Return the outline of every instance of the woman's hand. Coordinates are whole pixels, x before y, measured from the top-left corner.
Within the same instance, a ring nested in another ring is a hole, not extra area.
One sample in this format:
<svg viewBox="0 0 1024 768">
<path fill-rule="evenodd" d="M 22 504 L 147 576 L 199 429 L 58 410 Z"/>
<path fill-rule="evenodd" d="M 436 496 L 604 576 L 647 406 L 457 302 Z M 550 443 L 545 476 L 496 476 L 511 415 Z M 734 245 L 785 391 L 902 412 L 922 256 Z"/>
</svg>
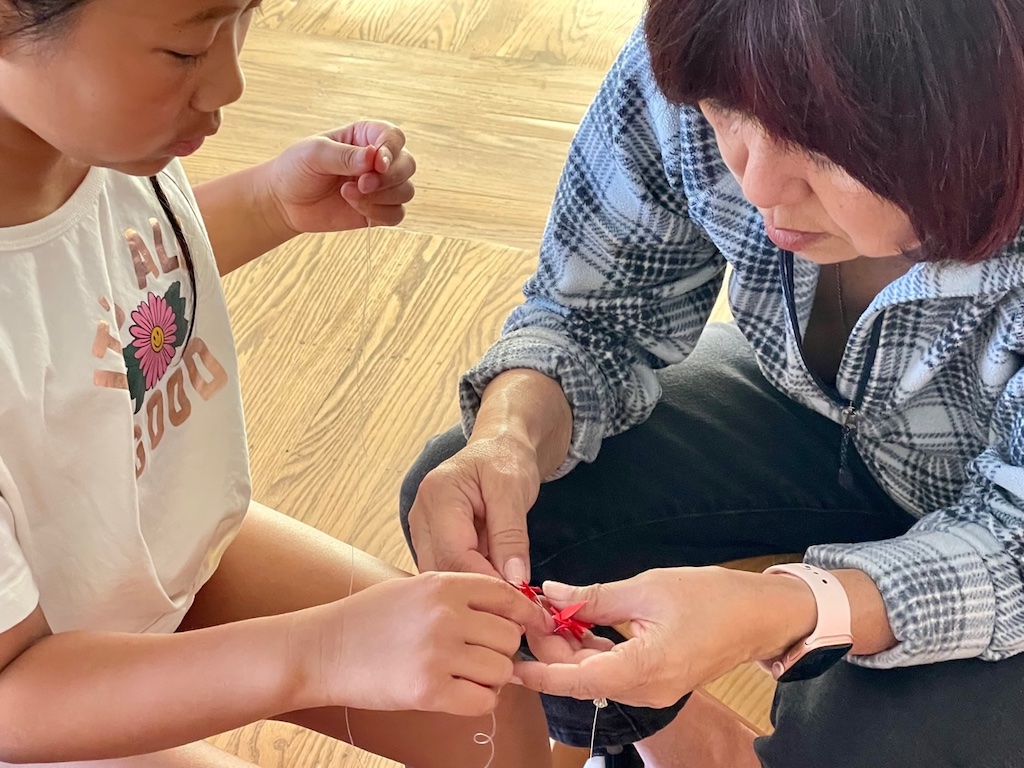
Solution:
<svg viewBox="0 0 1024 768">
<path fill-rule="evenodd" d="M 530 581 L 530 558 L 527 515 L 537 499 L 542 479 L 555 471 L 566 458 L 573 425 L 571 410 L 559 383 L 533 370 L 509 370 L 495 378 L 486 389 L 468 446 L 425 476 L 408 519 L 420 571 L 436 570 L 474 572 L 502 577 L 515 585 Z"/>
<path fill-rule="evenodd" d="M 376 225 L 397 225 L 404 219 L 406 204 L 414 198 L 415 190 L 411 179 L 416 169 L 415 159 L 405 149 L 406 137 L 400 129 L 388 123 L 377 121 L 362 121 L 298 142 L 265 166 L 264 183 L 282 225 L 292 234 L 342 231 L 365 227 L 368 221 Z"/>
<path fill-rule="evenodd" d="M 608 698 L 627 705 L 666 707 L 704 683 L 714 680 L 744 662 L 773 657 L 813 631 L 817 616 L 815 600 L 808 586 L 794 579 L 710 567 L 652 570 L 625 581 L 579 588 L 549 582 L 544 585 L 545 594 L 557 608 L 586 600 L 586 606 L 575 615 L 582 620 L 608 626 L 628 624 L 631 638 L 607 651 L 579 647 L 562 662 L 525 661 L 515 663 L 517 680 L 537 691 L 582 699 Z M 550 643 L 538 657 L 551 656 Z"/>
<path fill-rule="evenodd" d="M 485 714 L 495 709 L 499 689 L 510 682 L 513 672 L 512 657 L 517 653 L 524 628 L 534 632 L 550 631 L 551 623 L 544 610 L 502 581 L 481 575 L 432 573 L 385 582 L 368 588 L 344 600 L 307 611 L 299 619 L 304 639 L 301 652 L 309 661 L 305 672 L 314 692 L 309 706 L 336 705 L 375 710 L 423 710 L 470 716 Z"/>
<path fill-rule="evenodd" d="M 527 514 L 537 499 L 541 481 L 535 452 L 526 441 L 511 433 L 475 439 L 461 451 L 428 474 L 421 484 L 409 517 L 410 528 L 420 570 L 472 572 L 505 578 L 514 584 L 529 580 Z"/>
</svg>

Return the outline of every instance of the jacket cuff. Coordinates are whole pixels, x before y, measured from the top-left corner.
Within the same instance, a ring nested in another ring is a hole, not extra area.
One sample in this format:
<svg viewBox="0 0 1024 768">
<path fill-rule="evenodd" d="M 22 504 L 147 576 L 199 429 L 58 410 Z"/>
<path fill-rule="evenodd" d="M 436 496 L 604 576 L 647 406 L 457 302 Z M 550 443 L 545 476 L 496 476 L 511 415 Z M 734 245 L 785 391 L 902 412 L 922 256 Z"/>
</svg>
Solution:
<svg viewBox="0 0 1024 768">
<path fill-rule="evenodd" d="M 848 545 L 838 544 L 815 546 L 808 551 L 805 561 L 830 570 L 853 569 L 863 571 L 873 579 L 883 598 L 892 630 L 899 643 L 893 648 L 873 656 L 849 657 L 850 662 L 866 667 L 883 668 L 918 665 L 981 656 L 992 642 L 996 619 L 996 592 L 987 560 L 1005 556 L 1001 546 L 985 529 L 975 525 L 965 525 L 952 530 L 923 532 L 915 531 L 888 541 Z"/>
</svg>

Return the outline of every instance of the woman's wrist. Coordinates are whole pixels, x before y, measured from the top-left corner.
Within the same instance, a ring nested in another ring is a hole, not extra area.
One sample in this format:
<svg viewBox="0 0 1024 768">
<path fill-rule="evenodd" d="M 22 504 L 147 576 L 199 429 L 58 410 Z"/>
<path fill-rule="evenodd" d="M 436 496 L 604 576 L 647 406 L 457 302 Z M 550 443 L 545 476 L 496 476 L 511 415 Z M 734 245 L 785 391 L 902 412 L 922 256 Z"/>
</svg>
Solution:
<svg viewBox="0 0 1024 768">
<path fill-rule="evenodd" d="M 747 636 L 752 660 L 762 660 L 775 657 L 810 635 L 817 625 L 817 606 L 811 588 L 801 580 L 774 574 L 742 574 L 749 579 L 751 615 L 756 617 Z M 853 655 L 873 655 L 889 649 L 897 643 L 889 624 L 883 600 L 874 583 L 866 573 L 854 570 L 836 570 L 834 574 L 846 591 L 851 611 L 851 629 L 854 640 Z"/>
<path fill-rule="evenodd" d="M 504 438 L 513 440 L 532 450 L 541 479 L 547 477 L 560 467 L 567 457 L 573 429 L 572 411 L 559 383 L 536 371 L 523 369 L 506 371 L 494 379 L 485 390 L 474 430 L 470 442 L 486 439 Z"/>
<path fill-rule="evenodd" d="M 817 623 L 817 606 L 813 593 L 808 585 L 800 580 L 773 574 L 753 573 L 743 573 L 741 578 L 748 580 L 751 622 L 745 635 L 749 652 L 746 661 L 758 661 L 776 657 L 813 632 Z"/>
<path fill-rule="evenodd" d="M 894 647 L 899 643 L 892 631 L 883 597 L 871 577 L 862 571 L 850 569 L 833 571 L 843 585 L 851 606 L 851 622 L 854 644 L 851 651 L 852 655 L 867 656 L 881 653 Z"/>
</svg>

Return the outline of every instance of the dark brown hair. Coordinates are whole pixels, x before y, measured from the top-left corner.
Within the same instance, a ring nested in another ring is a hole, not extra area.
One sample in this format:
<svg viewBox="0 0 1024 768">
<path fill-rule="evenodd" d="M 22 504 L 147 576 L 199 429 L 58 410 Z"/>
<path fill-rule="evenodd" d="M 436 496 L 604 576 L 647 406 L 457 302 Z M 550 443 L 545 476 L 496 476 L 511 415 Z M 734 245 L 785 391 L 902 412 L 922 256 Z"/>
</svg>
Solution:
<svg viewBox="0 0 1024 768">
<path fill-rule="evenodd" d="M 778 139 L 830 159 L 880 197 L 888 199 L 907 213 L 922 244 L 922 259 L 974 262 L 990 257 L 1019 233 L 1024 215 L 1024 0 L 650 0 L 645 27 L 657 83 L 672 102 L 694 105 L 703 100 L 744 113 Z"/>
</svg>

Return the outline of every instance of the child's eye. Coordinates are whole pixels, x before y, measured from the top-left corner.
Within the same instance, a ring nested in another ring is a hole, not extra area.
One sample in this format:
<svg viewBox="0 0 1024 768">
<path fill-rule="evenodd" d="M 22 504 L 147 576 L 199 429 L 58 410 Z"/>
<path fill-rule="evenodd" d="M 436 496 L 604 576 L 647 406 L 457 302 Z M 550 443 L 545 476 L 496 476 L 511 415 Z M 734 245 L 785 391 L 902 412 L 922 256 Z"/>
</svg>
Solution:
<svg viewBox="0 0 1024 768">
<path fill-rule="evenodd" d="M 188 54 L 171 50 L 167 50 L 166 53 L 178 62 L 189 65 L 198 63 L 206 54 L 206 52 L 202 52 L 197 54 Z"/>
</svg>

